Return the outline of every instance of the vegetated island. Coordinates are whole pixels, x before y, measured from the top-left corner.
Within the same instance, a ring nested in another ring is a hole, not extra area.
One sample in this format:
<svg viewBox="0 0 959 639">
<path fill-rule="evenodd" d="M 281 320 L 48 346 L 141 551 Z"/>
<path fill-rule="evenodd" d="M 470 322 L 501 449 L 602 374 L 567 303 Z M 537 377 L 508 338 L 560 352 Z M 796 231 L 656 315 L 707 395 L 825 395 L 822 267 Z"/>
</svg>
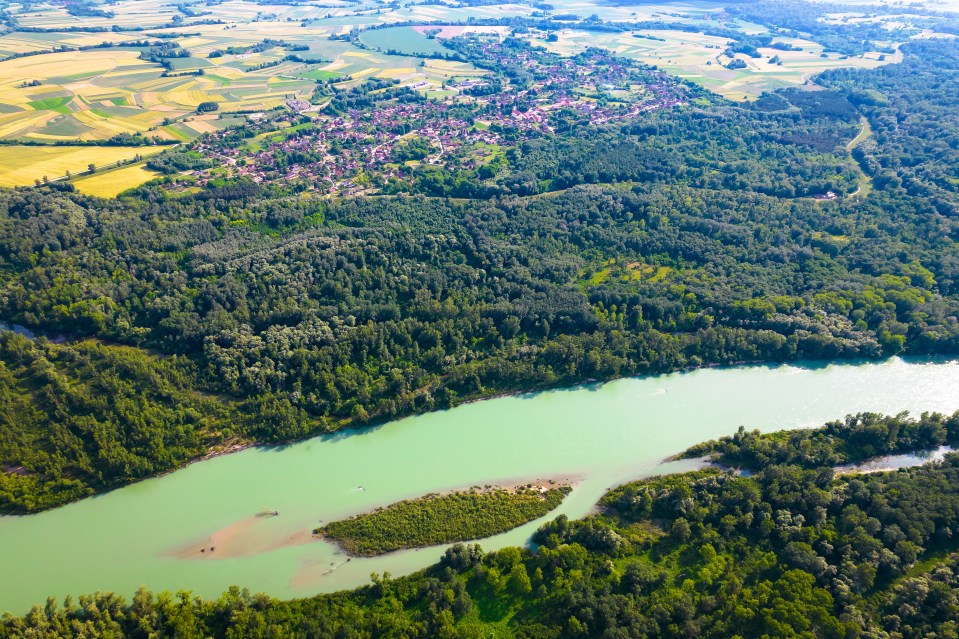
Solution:
<svg viewBox="0 0 959 639">
<path fill-rule="evenodd" d="M 571 486 L 544 482 L 512 487 L 486 487 L 440 494 L 429 494 L 419 498 L 398 502 L 371 512 L 327 524 L 314 530 L 314 534 L 335 541 L 348 553 L 355 556 L 375 556 L 402 549 L 424 547 L 489 537 L 512 529 L 545 515 L 557 507 L 571 490 Z"/>
</svg>

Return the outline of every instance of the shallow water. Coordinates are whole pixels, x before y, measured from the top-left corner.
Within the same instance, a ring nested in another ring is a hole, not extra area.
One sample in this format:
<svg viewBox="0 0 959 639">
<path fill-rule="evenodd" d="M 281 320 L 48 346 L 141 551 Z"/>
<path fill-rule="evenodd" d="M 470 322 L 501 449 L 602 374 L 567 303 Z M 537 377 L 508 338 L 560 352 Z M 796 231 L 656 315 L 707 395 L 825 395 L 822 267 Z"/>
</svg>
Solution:
<svg viewBox="0 0 959 639">
<path fill-rule="evenodd" d="M 35 516 L 0 518 L 0 609 L 20 613 L 48 597 L 108 590 L 130 596 L 140 584 L 154 590 L 187 590 L 214 597 L 233 584 L 287 598 L 367 584 L 371 572 L 409 573 L 437 561 L 444 548 L 433 548 L 349 561 L 330 543 L 309 541 L 308 531 L 320 524 L 402 499 L 444 489 L 558 476 L 579 477 L 576 487 L 558 510 L 576 518 L 586 514 L 609 487 L 638 477 L 692 467 L 695 462 L 660 462 L 698 442 L 733 432 L 739 425 L 766 430 L 814 426 L 853 412 L 953 411 L 959 408 L 959 361 L 894 359 L 880 363 L 711 369 L 485 401 L 442 412 L 400 420 L 372 429 L 310 440 L 284 447 L 252 449 L 191 465 L 179 471 Z M 486 549 L 525 543 L 542 520 L 481 542 Z M 279 511 L 278 517 L 255 517 L 264 511 Z"/>
<path fill-rule="evenodd" d="M 951 446 L 943 445 L 933 450 L 921 451 L 899 454 L 886 455 L 870 459 L 857 464 L 847 464 L 835 467 L 836 473 L 867 473 L 888 471 L 918 466 L 941 460 L 949 453 L 954 451 Z"/>
</svg>

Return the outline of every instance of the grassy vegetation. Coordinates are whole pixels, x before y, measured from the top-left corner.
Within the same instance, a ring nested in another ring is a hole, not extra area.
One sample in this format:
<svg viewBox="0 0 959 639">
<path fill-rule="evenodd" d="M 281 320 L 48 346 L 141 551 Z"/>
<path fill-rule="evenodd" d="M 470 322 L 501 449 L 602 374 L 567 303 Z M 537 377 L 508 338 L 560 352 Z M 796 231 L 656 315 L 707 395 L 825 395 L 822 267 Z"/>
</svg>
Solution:
<svg viewBox="0 0 959 639">
<path fill-rule="evenodd" d="M 873 179 L 867 171 L 868 168 L 862 160 L 863 156 L 855 152 L 858 148 L 868 141 L 872 140 L 873 130 L 867 118 L 861 117 L 862 128 L 859 134 L 847 145 L 847 149 L 860 164 L 860 176 L 858 180 L 858 188 L 855 194 L 859 199 L 864 199 L 870 195 L 873 189 Z"/>
<path fill-rule="evenodd" d="M 526 487 L 512 490 L 502 488 L 464 491 L 441 495 L 431 494 L 417 499 L 400 502 L 372 512 L 329 524 L 313 531 L 337 542 L 351 555 L 374 556 L 406 548 L 423 547 L 487 537 L 504 532 L 543 516 L 558 506 L 571 489 L 568 485 L 542 489 Z"/>
<path fill-rule="evenodd" d="M 427 55 L 436 54 L 443 55 L 451 52 L 436 39 L 430 39 L 425 35 L 411 27 L 397 27 L 393 28 L 367 31 L 362 34 L 360 38 L 363 43 L 372 48 L 384 51 L 391 50 L 401 54 L 410 55 Z"/>
</svg>

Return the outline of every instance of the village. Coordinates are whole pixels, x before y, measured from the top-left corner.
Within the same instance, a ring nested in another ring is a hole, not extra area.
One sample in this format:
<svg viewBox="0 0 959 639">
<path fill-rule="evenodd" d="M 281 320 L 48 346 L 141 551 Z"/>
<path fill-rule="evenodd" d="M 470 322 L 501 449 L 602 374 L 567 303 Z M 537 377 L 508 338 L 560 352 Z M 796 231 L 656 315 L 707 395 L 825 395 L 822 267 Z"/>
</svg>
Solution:
<svg viewBox="0 0 959 639">
<path fill-rule="evenodd" d="M 425 97 L 423 83 L 381 83 L 352 88 L 352 94 L 363 92 L 363 105 L 355 108 L 349 100 L 340 101 L 349 106 L 339 110 L 336 96 L 320 110 L 311 111 L 303 101 L 287 106 L 303 124 L 260 147 L 236 143 L 236 136 L 214 135 L 198 141 L 194 148 L 234 173 L 260 183 L 299 181 L 306 189 L 334 197 L 387 192 L 409 181 L 414 172 L 430 167 L 454 172 L 471 171 L 481 179 L 491 179 L 503 165 L 502 148 L 540 137 L 563 134 L 581 126 L 597 126 L 632 119 L 646 112 L 677 107 L 687 99 L 686 87 L 662 72 L 618 58 L 605 51 L 592 48 L 574 58 L 564 58 L 537 48 L 492 42 L 470 43 L 474 50 L 468 51 L 492 71 L 488 76 L 450 82 L 443 86 L 449 94 L 439 99 Z M 261 137 L 277 128 L 277 120 L 291 120 L 289 112 L 259 119 L 255 131 Z M 210 178 L 209 172 L 198 175 L 201 184 Z"/>
</svg>

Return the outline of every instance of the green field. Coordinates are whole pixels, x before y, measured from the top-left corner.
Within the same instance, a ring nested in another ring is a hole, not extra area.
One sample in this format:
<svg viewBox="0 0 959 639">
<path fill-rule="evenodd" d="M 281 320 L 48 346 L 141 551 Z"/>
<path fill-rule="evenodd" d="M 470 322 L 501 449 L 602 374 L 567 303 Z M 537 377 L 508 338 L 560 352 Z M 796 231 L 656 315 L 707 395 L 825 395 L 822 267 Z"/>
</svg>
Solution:
<svg viewBox="0 0 959 639">
<path fill-rule="evenodd" d="M 368 47 L 382 51 L 393 51 L 400 54 L 413 56 L 420 55 L 445 55 L 451 53 L 449 49 L 443 46 L 439 40 L 429 38 L 424 34 L 412 27 L 398 27 L 365 31 L 360 35 L 360 41 Z"/>
</svg>

